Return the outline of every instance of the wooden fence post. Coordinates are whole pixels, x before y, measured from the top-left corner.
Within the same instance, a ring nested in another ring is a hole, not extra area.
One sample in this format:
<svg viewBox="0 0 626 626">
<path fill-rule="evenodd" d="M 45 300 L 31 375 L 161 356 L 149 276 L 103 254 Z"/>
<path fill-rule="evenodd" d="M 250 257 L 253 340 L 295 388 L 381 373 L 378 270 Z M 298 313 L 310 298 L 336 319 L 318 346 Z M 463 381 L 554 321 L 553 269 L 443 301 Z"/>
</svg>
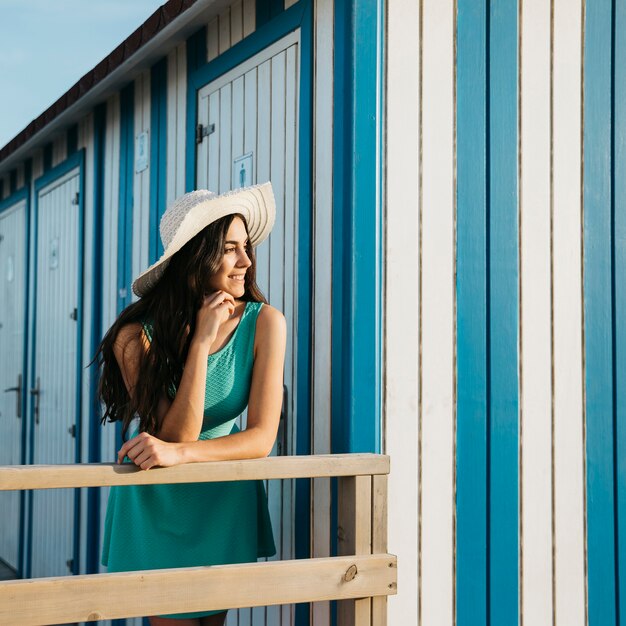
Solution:
<svg viewBox="0 0 626 626">
<path fill-rule="evenodd" d="M 388 548 L 387 543 L 388 530 L 387 525 L 387 519 L 388 515 L 387 510 L 387 475 L 373 475 L 372 480 L 372 554 L 386 553 Z M 387 596 L 376 596 L 372 598 L 371 617 L 371 622 L 372 626 L 387 626 Z"/>
<path fill-rule="evenodd" d="M 351 476 L 338 478 L 338 555 L 354 555 L 371 554 L 372 546 L 372 476 Z M 371 626 L 371 598 L 338 601 L 338 626 Z M 359 575 L 356 566 L 347 569 L 343 579 L 347 584 Z"/>
</svg>

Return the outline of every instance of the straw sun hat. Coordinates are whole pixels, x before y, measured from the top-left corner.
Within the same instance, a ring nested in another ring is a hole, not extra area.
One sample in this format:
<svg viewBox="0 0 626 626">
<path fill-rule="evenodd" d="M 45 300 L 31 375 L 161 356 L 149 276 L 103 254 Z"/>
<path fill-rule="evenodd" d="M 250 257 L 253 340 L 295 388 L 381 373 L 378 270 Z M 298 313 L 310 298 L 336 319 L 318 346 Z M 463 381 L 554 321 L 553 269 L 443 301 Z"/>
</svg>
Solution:
<svg viewBox="0 0 626 626">
<path fill-rule="evenodd" d="M 187 193 L 168 206 L 160 221 L 160 236 L 165 250 L 161 258 L 136 278 L 132 286 L 133 292 L 140 297 L 149 292 L 160 279 L 172 256 L 177 252 L 189 241 L 211 223 L 227 215 L 241 213 L 246 219 L 251 247 L 255 247 L 268 237 L 275 221 L 275 201 L 271 182 L 261 184 L 229 191 L 220 195 L 207 190 L 198 190 Z"/>
</svg>

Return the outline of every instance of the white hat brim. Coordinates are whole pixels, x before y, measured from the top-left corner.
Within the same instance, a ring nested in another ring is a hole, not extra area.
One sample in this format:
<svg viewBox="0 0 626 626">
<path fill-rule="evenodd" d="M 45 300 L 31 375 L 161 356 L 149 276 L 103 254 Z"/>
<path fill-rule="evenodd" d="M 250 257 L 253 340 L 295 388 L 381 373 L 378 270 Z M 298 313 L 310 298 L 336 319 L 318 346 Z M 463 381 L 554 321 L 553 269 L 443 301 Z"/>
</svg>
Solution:
<svg viewBox="0 0 626 626">
<path fill-rule="evenodd" d="M 160 259 L 139 275 L 132 284 L 133 292 L 140 297 L 149 292 L 160 279 L 172 256 L 208 225 L 227 215 L 241 213 L 246 220 L 250 242 L 254 248 L 269 236 L 275 221 L 276 207 L 271 182 L 262 184 L 230 191 L 203 201 L 190 209 L 183 219 L 175 234 Z"/>
</svg>

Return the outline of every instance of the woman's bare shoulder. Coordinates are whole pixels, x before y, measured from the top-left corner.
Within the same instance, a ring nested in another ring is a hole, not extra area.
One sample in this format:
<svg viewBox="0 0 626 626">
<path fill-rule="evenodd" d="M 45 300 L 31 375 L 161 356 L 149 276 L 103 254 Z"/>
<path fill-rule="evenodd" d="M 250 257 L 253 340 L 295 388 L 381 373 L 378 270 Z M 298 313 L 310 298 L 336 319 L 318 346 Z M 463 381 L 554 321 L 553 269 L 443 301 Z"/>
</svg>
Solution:
<svg viewBox="0 0 626 626">
<path fill-rule="evenodd" d="M 268 304 L 264 304 L 260 310 L 257 319 L 255 344 L 269 342 L 273 342 L 277 339 L 283 339 L 286 335 L 286 319 L 282 312 Z"/>
<path fill-rule="evenodd" d="M 149 343 L 144 330 L 142 324 L 138 322 L 133 322 L 124 325 L 120 328 L 115 338 L 113 349 L 118 361 L 125 360 L 129 358 L 133 359 L 139 356 L 140 351 L 144 351 L 148 348 Z"/>
<path fill-rule="evenodd" d="M 258 315 L 258 321 L 267 326 L 278 325 L 285 323 L 285 319 L 284 315 L 281 311 L 269 304 L 264 304 L 261 308 Z"/>
</svg>

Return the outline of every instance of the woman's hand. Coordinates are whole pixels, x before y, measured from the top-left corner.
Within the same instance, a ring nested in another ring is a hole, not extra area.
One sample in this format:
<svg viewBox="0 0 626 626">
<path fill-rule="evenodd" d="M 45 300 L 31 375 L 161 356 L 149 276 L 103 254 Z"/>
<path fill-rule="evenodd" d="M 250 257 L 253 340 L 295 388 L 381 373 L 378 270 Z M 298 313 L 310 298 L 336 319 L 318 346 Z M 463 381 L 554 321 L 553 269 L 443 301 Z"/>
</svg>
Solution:
<svg viewBox="0 0 626 626">
<path fill-rule="evenodd" d="M 164 467 L 175 465 L 181 463 L 180 444 L 167 442 L 161 440 L 145 432 L 143 432 L 125 443 L 119 450 L 117 462 L 122 463 L 125 456 L 142 469 L 147 470 L 153 467 L 159 466 Z"/>
<path fill-rule="evenodd" d="M 227 320 L 235 312 L 235 301 L 232 295 L 222 290 L 204 296 L 203 302 L 197 313 L 196 320 L 196 327 L 194 339 L 212 344 L 217 336 L 220 325 Z"/>
</svg>

